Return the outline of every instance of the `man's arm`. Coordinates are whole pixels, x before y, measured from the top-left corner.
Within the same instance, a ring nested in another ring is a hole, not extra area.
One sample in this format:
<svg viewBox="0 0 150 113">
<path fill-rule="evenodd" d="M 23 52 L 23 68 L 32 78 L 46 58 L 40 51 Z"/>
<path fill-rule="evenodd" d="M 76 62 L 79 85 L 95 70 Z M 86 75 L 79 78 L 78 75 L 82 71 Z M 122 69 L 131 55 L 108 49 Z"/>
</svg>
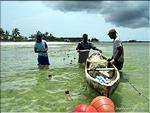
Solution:
<svg viewBox="0 0 150 113">
<path fill-rule="evenodd" d="M 34 47 L 34 52 L 36 53 L 40 53 L 38 52 L 36 47 Z"/>
<path fill-rule="evenodd" d="M 99 51 L 101 54 L 102 52 L 102 51 L 94 46 L 92 43 L 89 43 L 89 48 L 93 48 L 91 49 Z"/>
<path fill-rule="evenodd" d="M 102 52 L 103 51 L 99 49 L 94 46 L 93 45 L 92 43 L 91 46 L 94 51 L 95 50 L 99 51 L 101 54 Z"/>
<path fill-rule="evenodd" d="M 109 62 L 113 59 L 113 55 L 112 57 L 107 59 L 108 63 Z"/>
<path fill-rule="evenodd" d="M 79 42 L 76 48 L 76 50 L 79 50 L 80 46 L 80 44 Z"/>
<path fill-rule="evenodd" d="M 48 51 L 48 47 L 46 41 L 45 44 L 45 51 Z"/>
<path fill-rule="evenodd" d="M 79 49 L 81 45 L 80 44 L 79 42 L 76 48 L 76 49 L 78 53 L 80 49 Z"/>
</svg>

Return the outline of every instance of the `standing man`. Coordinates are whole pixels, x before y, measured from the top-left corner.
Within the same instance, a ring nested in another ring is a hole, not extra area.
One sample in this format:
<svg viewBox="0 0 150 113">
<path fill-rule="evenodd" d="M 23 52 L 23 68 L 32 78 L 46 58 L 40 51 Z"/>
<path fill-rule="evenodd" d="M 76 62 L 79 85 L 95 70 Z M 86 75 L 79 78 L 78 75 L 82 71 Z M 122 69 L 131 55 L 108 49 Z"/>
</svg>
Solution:
<svg viewBox="0 0 150 113">
<path fill-rule="evenodd" d="M 112 62 L 118 70 L 121 70 L 123 68 L 124 58 L 124 54 L 123 45 L 121 41 L 120 39 L 119 41 L 119 37 L 118 39 L 116 33 L 117 33 L 115 29 L 111 29 L 110 31 L 109 29 L 108 36 L 111 38 L 109 39 L 113 39 L 113 54 L 111 58 L 107 60 L 109 61 L 113 60 L 113 62 Z"/>
<path fill-rule="evenodd" d="M 40 69 L 47 68 L 49 68 L 49 61 L 47 51 L 48 51 L 48 47 L 45 40 L 42 40 L 43 35 L 41 33 L 37 33 L 37 37 L 36 42 L 34 46 L 34 49 L 35 53 L 38 53 L 38 65 Z"/>
<path fill-rule="evenodd" d="M 87 34 L 83 34 L 82 39 L 84 39 L 80 42 L 78 44 L 76 48 L 77 52 L 79 53 L 79 57 L 78 62 L 79 63 L 81 64 L 86 63 L 86 59 L 88 58 L 90 50 L 91 49 L 99 51 L 101 54 L 102 52 L 102 51 L 98 49 L 94 46 L 93 45 L 92 43 L 88 42 L 88 35 Z"/>
</svg>

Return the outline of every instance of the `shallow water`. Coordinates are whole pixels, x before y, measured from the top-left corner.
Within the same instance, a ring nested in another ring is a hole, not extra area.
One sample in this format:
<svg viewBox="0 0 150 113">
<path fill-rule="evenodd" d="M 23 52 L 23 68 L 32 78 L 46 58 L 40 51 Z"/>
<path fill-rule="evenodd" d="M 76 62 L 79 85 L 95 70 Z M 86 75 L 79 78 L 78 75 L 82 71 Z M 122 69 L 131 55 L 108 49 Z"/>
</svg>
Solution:
<svg viewBox="0 0 150 113">
<path fill-rule="evenodd" d="M 72 111 L 77 104 L 85 103 L 86 104 L 91 103 L 92 99 L 99 95 L 91 88 L 87 85 L 84 74 L 84 66 L 77 64 L 78 55 L 75 50 L 77 43 L 66 43 L 68 44 L 60 43 L 49 43 L 48 45 L 49 49 L 48 53 L 51 65 L 49 70 L 41 70 L 37 69 L 37 54 L 34 53 L 33 48 L 33 43 L 28 45 L 22 44 L 5 44 L 1 45 L 1 111 L 4 112 L 54 112 L 65 112 Z M 149 110 L 149 47 L 149 43 L 124 43 L 125 57 L 125 62 L 124 67 L 121 72 L 121 79 L 120 83 L 118 87 L 111 97 L 110 97 L 114 103 L 117 111 L 126 112 L 148 112 Z M 112 53 L 112 43 L 100 43 L 95 45 L 103 50 L 103 54 L 107 57 L 110 57 Z M 65 89 L 68 89 L 70 93 L 67 95 L 64 93 Z M 48 74 L 52 74 L 52 78 L 48 79 Z"/>
</svg>

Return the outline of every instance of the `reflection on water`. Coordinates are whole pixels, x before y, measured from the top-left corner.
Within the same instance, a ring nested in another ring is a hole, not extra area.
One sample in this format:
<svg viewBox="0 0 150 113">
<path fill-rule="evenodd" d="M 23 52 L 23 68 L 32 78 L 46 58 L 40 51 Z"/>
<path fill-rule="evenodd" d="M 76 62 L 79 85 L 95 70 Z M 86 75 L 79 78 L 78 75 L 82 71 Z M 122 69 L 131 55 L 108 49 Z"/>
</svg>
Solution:
<svg viewBox="0 0 150 113">
<path fill-rule="evenodd" d="M 37 65 L 37 54 L 34 53 L 33 49 L 33 45 L 3 45 L 1 48 L 1 108 L 2 112 L 53 112 L 51 111 L 60 112 L 67 112 L 73 110 L 76 105 L 82 103 L 89 104 L 92 100 L 92 99 L 99 95 L 96 91 L 90 88 L 85 79 L 84 72 L 84 66 L 77 64 L 78 56 L 77 52 L 75 51 L 76 43 L 65 45 L 67 44 L 49 44 L 49 49 L 48 53 L 51 65 L 49 70 L 38 70 Z M 124 44 L 125 54 L 125 64 L 123 70 L 119 73 L 121 73 L 121 79 L 119 84 L 116 90 L 110 98 L 112 99 L 116 107 L 116 111 L 127 112 L 143 112 L 141 111 L 148 112 L 149 110 L 149 102 L 148 98 L 149 94 L 148 92 L 149 88 L 148 86 L 149 82 L 149 72 L 148 68 L 149 63 L 148 56 L 148 44 L 142 43 L 138 44 L 134 43 Z M 103 50 L 103 54 L 107 57 L 111 57 L 112 47 L 112 43 L 105 43 L 103 44 L 96 44 L 97 47 Z M 69 95 L 64 94 L 66 89 L 69 91 Z M 48 79 L 48 75 L 52 75 L 50 80 Z"/>
</svg>

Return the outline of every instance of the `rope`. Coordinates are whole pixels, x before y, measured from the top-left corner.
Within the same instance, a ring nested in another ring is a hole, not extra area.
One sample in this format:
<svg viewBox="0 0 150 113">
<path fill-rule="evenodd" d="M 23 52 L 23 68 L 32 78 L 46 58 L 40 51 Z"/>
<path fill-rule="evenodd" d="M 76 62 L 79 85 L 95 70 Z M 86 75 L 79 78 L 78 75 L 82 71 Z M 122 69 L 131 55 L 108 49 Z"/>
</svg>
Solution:
<svg viewBox="0 0 150 113">
<path fill-rule="evenodd" d="M 139 96 L 141 96 L 145 98 L 146 100 L 150 101 L 149 98 L 148 98 L 144 95 L 142 95 L 144 94 L 140 92 L 130 81 L 126 78 L 126 79 L 128 82 L 137 93 L 138 91 Z"/>
</svg>

